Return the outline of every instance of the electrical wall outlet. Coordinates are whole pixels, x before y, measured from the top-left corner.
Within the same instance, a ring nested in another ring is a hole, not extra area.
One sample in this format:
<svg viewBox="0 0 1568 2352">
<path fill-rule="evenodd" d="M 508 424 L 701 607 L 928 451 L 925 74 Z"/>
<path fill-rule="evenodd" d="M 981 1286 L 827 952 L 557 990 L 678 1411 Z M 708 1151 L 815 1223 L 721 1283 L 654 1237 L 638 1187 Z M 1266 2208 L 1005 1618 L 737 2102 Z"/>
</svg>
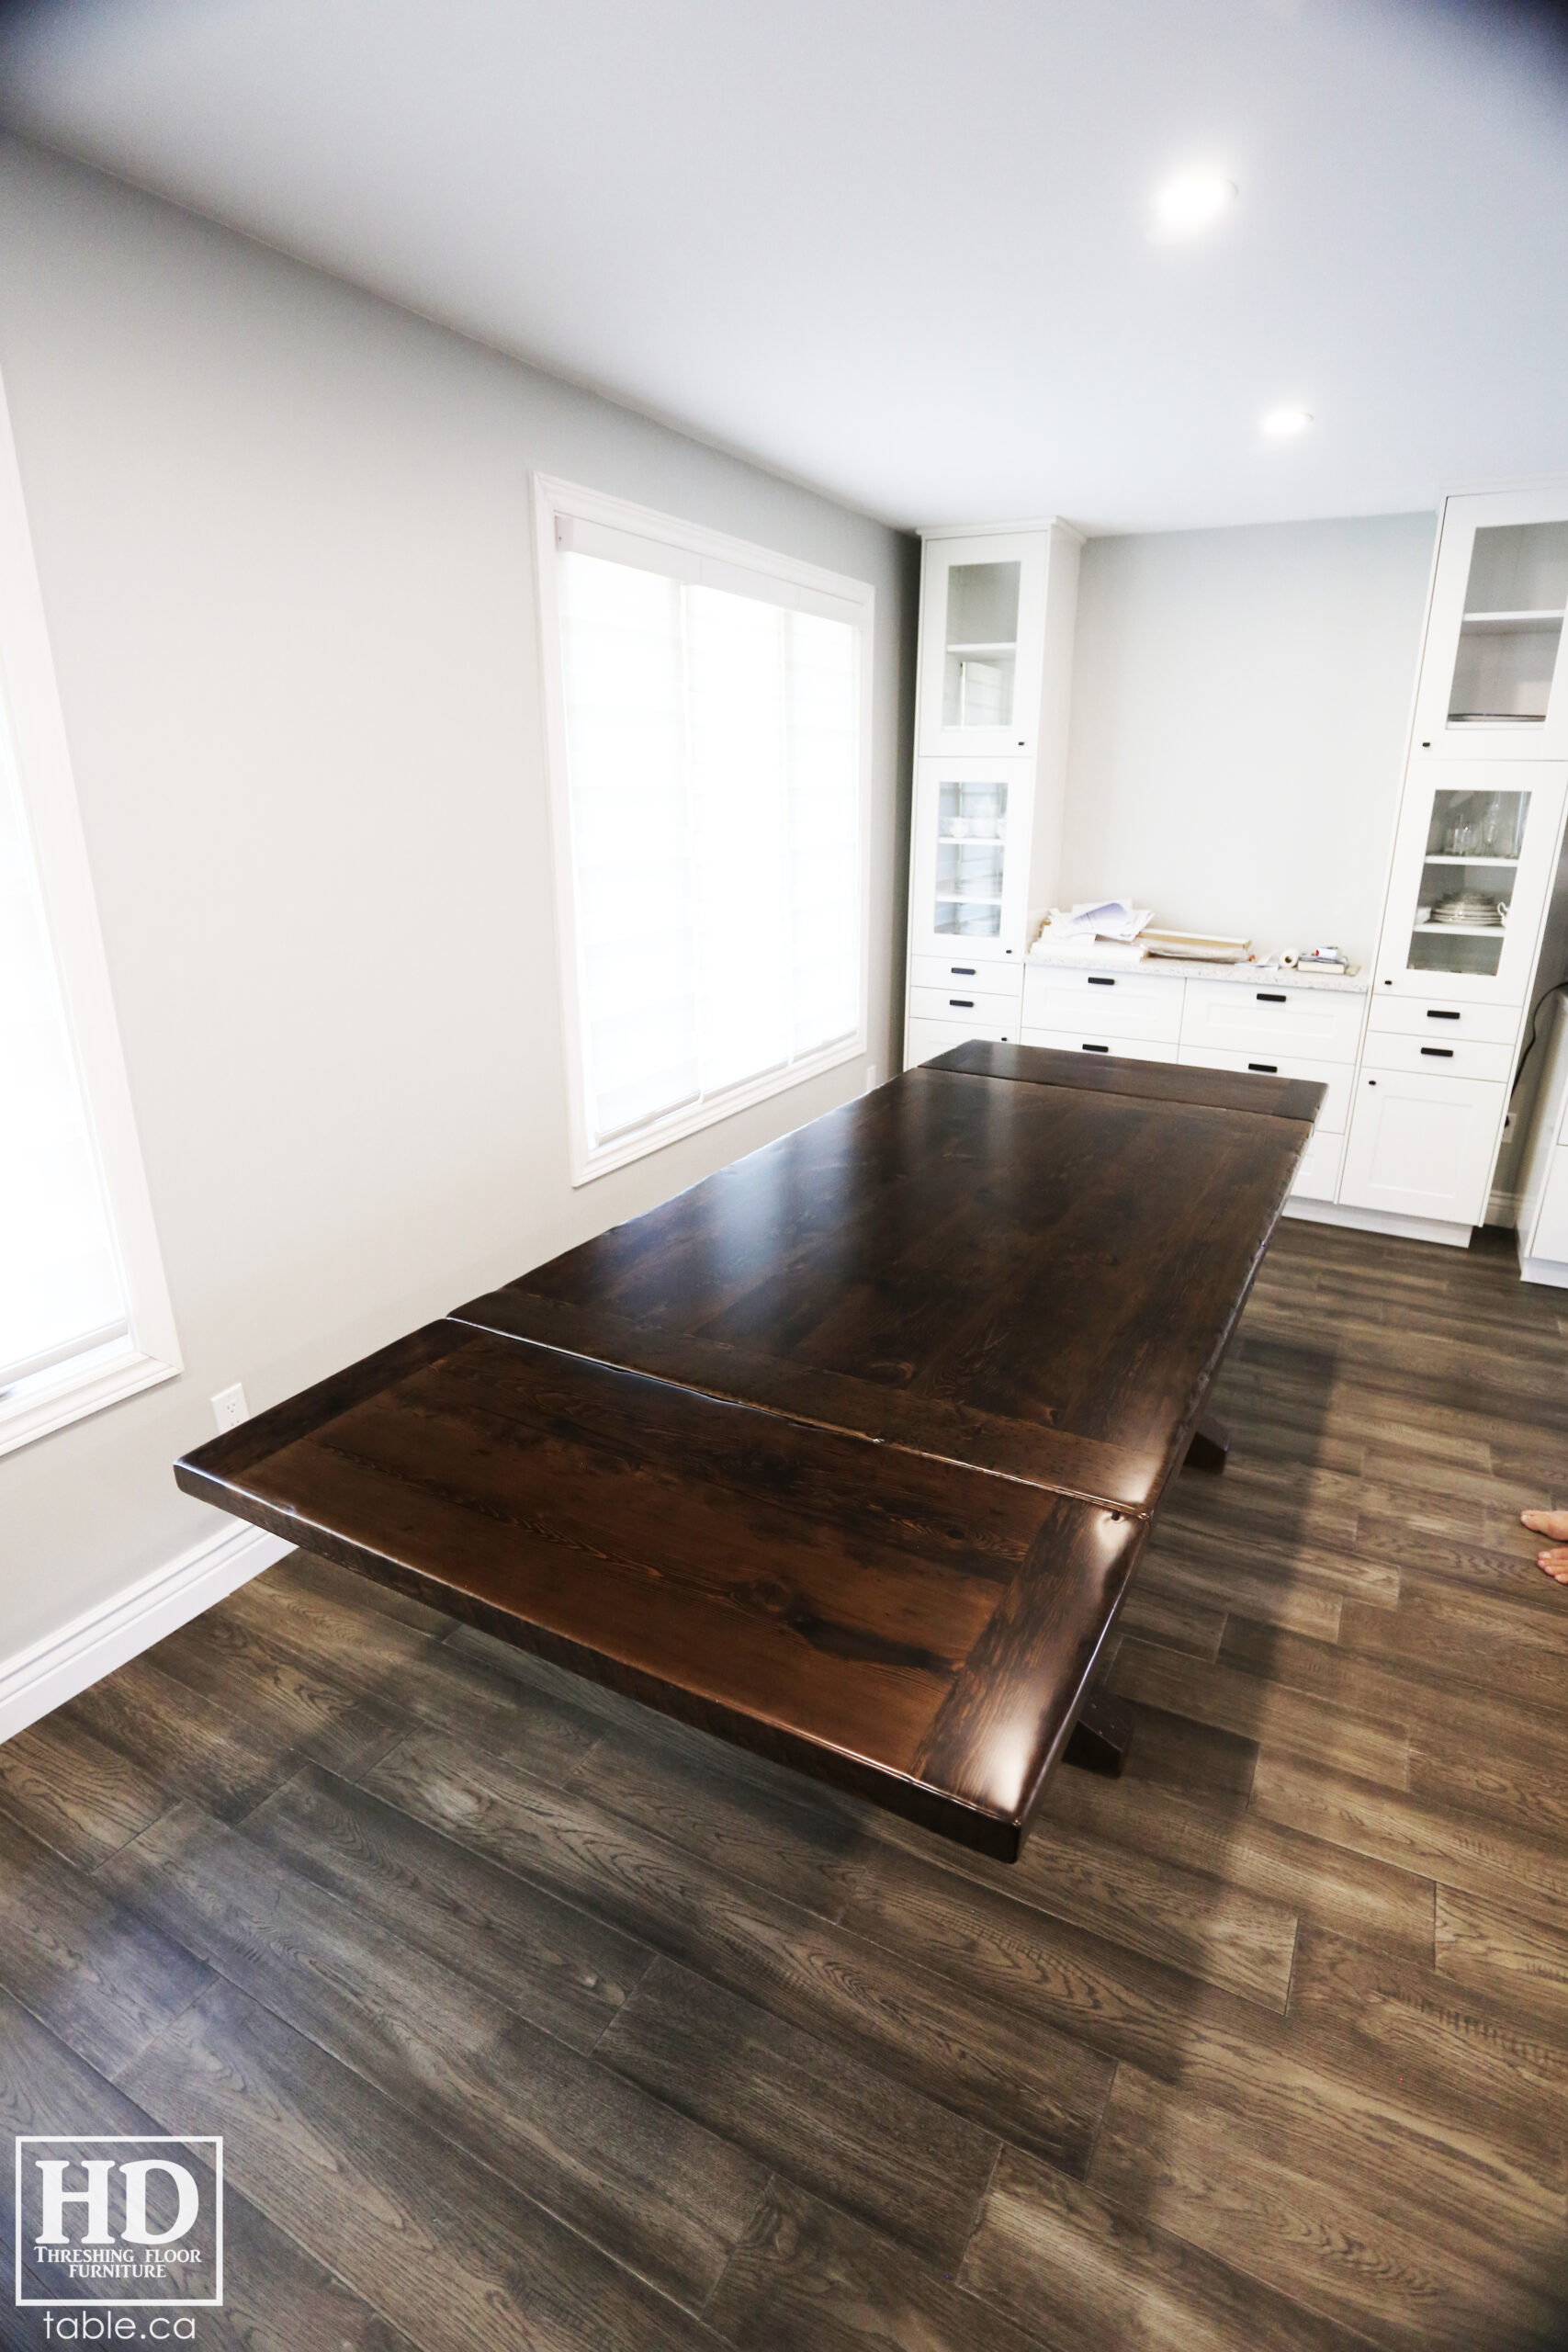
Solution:
<svg viewBox="0 0 1568 2352">
<path fill-rule="evenodd" d="M 210 1401 L 220 1433 L 233 1430 L 250 1418 L 249 1408 L 242 1383 L 236 1383 L 211 1396 Z"/>
</svg>

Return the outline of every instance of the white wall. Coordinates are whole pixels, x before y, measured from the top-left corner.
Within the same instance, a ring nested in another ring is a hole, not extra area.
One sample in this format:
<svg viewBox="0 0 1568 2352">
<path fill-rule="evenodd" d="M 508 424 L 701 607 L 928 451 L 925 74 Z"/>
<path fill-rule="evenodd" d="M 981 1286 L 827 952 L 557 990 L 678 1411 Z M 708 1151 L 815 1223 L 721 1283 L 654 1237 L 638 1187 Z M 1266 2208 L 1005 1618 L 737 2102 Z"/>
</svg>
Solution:
<svg viewBox="0 0 1568 2352">
<path fill-rule="evenodd" d="M 1153 907 L 1164 924 L 1251 936 L 1260 952 L 1335 942 L 1365 964 L 1374 954 L 1417 660 L 1437 517 L 1422 514 L 1094 539 L 1085 548 L 1080 579 L 1061 901 L 1124 893 Z"/>
<path fill-rule="evenodd" d="M 0 1662 L 223 1523 L 175 1489 L 171 1460 L 212 1431 L 209 1394 L 239 1379 L 258 1408 L 859 1091 L 855 1064 L 573 1194 L 568 1171 L 527 501 L 528 470 L 542 468 L 873 581 L 877 589 L 872 1057 L 887 1074 L 901 933 L 915 548 L 900 536 L 103 178 L 0 141 L 0 349 L 147 1172 L 187 1368 L 183 1378 L 0 1460 Z"/>
</svg>

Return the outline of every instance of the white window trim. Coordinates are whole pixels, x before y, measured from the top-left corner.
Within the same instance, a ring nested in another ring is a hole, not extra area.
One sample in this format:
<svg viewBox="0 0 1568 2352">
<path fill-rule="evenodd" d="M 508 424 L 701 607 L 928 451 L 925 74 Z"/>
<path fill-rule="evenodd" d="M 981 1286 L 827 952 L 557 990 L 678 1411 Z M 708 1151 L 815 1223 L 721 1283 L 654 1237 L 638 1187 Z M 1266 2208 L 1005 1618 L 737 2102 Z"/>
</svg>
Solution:
<svg viewBox="0 0 1568 2352">
<path fill-rule="evenodd" d="M 178 1374 L 183 1369 L 138 1141 L 12 431 L 4 389 L 0 386 L 0 670 L 50 934 L 98 1156 L 127 1295 L 130 1334 L 116 1346 L 62 1368 L 58 1380 L 41 1374 L 0 1401 L 0 1454 Z"/>
<path fill-rule="evenodd" d="M 866 1054 L 870 971 L 872 713 L 874 708 L 874 589 L 871 584 L 585 487 L 536 473 L 533 481 L 539 637 L 570 1128 L 570 1181 L 575 1188 Z M 782 1069 L 762 1074 L 595 1148 L 592 1144 L 584 1088 L 581 1013 L 583 992 L 572 854 L 561 647 L 556 571 L 558 516 L 604 525 L 712 561 L 761 574 L 808 598 L 829 598 L 862 632 L 860 675 L 860 1018 L 855 1034 Z"/>
</svg>

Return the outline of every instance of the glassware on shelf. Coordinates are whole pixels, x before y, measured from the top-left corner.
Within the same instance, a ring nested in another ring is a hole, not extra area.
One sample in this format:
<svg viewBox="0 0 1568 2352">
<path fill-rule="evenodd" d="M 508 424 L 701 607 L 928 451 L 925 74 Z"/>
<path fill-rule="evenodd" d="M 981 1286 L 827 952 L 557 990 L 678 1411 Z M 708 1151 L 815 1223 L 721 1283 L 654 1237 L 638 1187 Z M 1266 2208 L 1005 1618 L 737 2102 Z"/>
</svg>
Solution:
<svg viewBox="0 0 1568 2352">
<path fill-rule="evenodd" d="M 1447 788 L 1434 795 L 1427 847 L 1427 858 L 1517 863 L 1519 858 L 1529 798 L 1529 791 L 1486 792 Z"/>
</svg>

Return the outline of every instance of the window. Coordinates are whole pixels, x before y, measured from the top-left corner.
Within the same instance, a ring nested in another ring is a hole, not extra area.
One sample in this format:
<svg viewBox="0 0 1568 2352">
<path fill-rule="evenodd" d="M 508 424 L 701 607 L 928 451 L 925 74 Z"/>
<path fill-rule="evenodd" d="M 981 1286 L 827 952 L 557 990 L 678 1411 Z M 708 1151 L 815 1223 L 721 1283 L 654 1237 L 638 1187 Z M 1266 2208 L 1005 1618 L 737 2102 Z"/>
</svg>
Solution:
<svg viewBox="0 0 1568 2352">
<path fill-rule="evenodd" d="M 873 594 L 871 587 L 568 485 L 536 482 L 550 764 L 573 1120 L 573 1181 L 579 1183 L 864 1050 L 867 765 Z"/>
<path fill-rule="evenodd" d="M 179 1371 L 179 1361 L 136 1141 L 8 420 L 0 398 L 0 1453 Z"/>
</svg>

